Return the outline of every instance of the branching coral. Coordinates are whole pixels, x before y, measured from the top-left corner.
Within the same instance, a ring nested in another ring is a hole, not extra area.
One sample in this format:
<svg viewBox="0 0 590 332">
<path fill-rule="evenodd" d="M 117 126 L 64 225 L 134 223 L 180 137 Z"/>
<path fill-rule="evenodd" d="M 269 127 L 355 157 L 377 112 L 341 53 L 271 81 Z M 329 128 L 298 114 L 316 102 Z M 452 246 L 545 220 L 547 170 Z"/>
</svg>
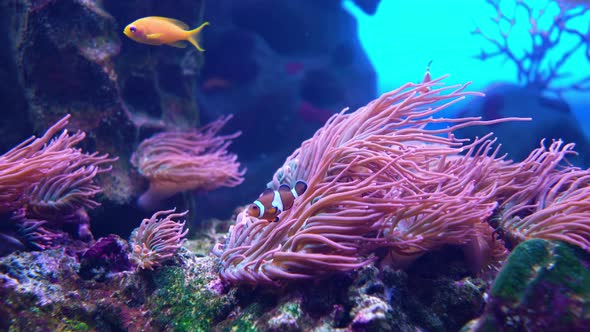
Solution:
<svg viewBox="0 0 590 332">
<path fill-rule="evenodd" d="M 307 279 L 335 272 L 352 270 L 373 260 L 377 248 L 388 248 L 388 261 L 402 265 L 428 251 L 446 244 L 462 245 L 476 270 L 498 263 L 506 251 L 501 240 L 492 235 L 501 230 L 527 238 L 541 237 L 585 244 L 590 219 L 582 220 L 590 204 L 590 197 L 583 198 L 589 188 L 584 182 L 590 172 L 559 167 L 572 146 L 555 143 L 547 150 L 542 147 L 521 163 L 514 163 L 499 155 L 499 148 L 489 134 L 472 141 L 454 138 L 453 131 L 462 127 L 525 119 L 511 118 L 483 121 L 478 118 L 434 118 L 436 113 L 469 95 L 480 95 L 465 91 L 466 85 L 442 87 L 440 78 L 420 84 L 406 84 L 352 113 L 343 112 L 334 116 L 317 133 L 290 156 L 269 185 L 275 187 L 301 179 L 308 182 L 308 190 L 297 199 L 293 207 L 281 214 L 279 223 L 272 223 L 249 216 L 245 211 L 239 214 L 226 242 L 217 246 L 214 251 L 222 260 L 221 279 L 231 283 L 275 283 L 287 279 Z M 551 208 L 540 202 L 545 202 L 554 208 L 550 227 L 541 220 Z M 514 217 L 528 208 L 539 208 L 520 221 Z M 559 216 L 570 211 L 575 213 L 570 219 Z M 441 129 L 431 128 L 435 123 L 448 125 Z M 528 226 L 521 232 L 523 223 Z"/>
<path fill-rule="evenodd" d="M 189 229 L 183 230 L 186 221 L 178 222 L 173 219 L 183 217 L 189 212 L 177 213 L 172 213 L 176 210 L 172 210 L 162 211 L 157 212 L 149 219 L 144 219 L 139 227 L 132 235 L 130 239 L 131 251 L 132 249 L 131 258 L 136 265 L 138 269 L 153 269 L 172 257 L 186 240 L 184 239 Z"/>
<path fill-rule="evenodd" d="M 590 76 L 585 76 L 570 84 L 562 86 L 556 86 L 556 80 L 569 76 L 571 74 L 562 72 L 563 66 L 577 51 L 584 51 L 585 56 L 590 62 L 590 24 L 586 27 L 587 31 L 579 31 L 570 26 L 571 22 L 586 17 L 586 22 L 590 12 L 590 8 L 583 6 L 564 6 L 553 0 L 546 0 L 544 7 L 536 11 L 532 6 L 521 0 L 514 0 L 513 11 L 509 15 L 502 10 L 502 0 L 487 0 L 485 1 L 495 8 L 497 15 L 491 19 L 498 26 L 499 32 L 498 36 L 490 34 L 478 27 L 474 29 L 473 34 L 479 35 L 493 45 L 494 49 L 490 51 L 482 50 L 478 57 L 482 60 L 499 56 L 504 56 L 516 65 L 519 82 L 536 89 L 549 91 L 560 95 L 568 90 L 585 91 L 590 91 Z M 530 48 L 524 50 L 520 55 L 511 41 L 516 26 L 525 27 L 528 25 Z M 558 58 L 552 59 L 550 55 L 564 37 L 574 41 Z M 516 17 L 522 13 L 528 18 L 528 22 L 520 22 Z M 548 18 L 552 11 L 556 11 L 552 17 Z M 548 25 L 543 21 L 548 19 Z"/>
<path fill-rule="evenodd" d="M 237 156 L 227 152 L 227 147 L 231 144 L 231 140 L 239 136 L 240 132 L 229 135 L 216 136 L 220 129 L 230 120 L 232 116 L 227 116 L 219 119 L 198 130 L 187 132 L 163 132 L 143 141 L 132 156 L 131 161 L 139 170 L 141 174 L 149 179 L 150 183 L 149 189 L 138 199 L 138 204 L 145 209 L 153 209 L 158 202 L 179 192 L 198 189 L 208 191 L 221 187 L 233 187 L 242 183 L 245 170 L 239 170 L 240 165 L 237 161 Z"/>
</svg>

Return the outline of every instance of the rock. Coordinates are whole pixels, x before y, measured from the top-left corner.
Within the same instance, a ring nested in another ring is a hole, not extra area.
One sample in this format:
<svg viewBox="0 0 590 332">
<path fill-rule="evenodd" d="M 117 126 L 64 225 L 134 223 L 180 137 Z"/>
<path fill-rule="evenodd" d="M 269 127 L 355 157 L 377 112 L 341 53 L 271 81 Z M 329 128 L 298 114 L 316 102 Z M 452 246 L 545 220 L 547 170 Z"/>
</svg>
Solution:
<svg viewBox="0 0 590 332">
<path fill-rule="evenodd" d="M 387 266 L 380 269 L 374 266 L 366 266 L 351 274 L 337 274 L 326 280 L 312 280 L 301 283 L 291 283 L 280 289 L 274 289 L 241 287 L 236 290 L 236 305 L 222 322 L 215 327 L 219 330 L 282 331 L 438 331 L 456 331 L 483 311 L 483 289 L 485 285 L 478 279 L 458 273 L 459 270 L 468 271 L 466 265 L 460 268 L 453 258 L 449 259 L 455 251 L 448 252 L 444 250 L 435 255 L 418 259 L 409 271 L 395 270 Z M 438 264 L 431 263 L 438 260 Z"/>
<path fill-rule="evenodd" d="M 133 266 L 128 257 L 129 251 L 129 246 L 126 241 L 115 235 L 111 235 L 101 238 L 89 248 L 80 254 L 80 273 L 81 278 L 87 280 L 92 279 L 98 281 L 104 281 L 114 273 L 133 270 Z"/>
<path fill-rule="evenodd" d="M 0 297 L 4 300 L 0 310 L 0 330 L 23 331 L 38 331 L 40 326 L 49 331 L 65 330 L 86 331 L 166 331 L 170 330 L 195 331 L 209 331 L 216 322 L 224 319 L 235 304 L 233 292 L 221 294 L 216 286 L 217 266 L 213 257 L 197 258 L 185 249 L 181 249 L 176 257 L 174 266 L 164 266 L 152 272 L 124 271 L 120 273 L 95 274 L 93 278 L 82 279 L 80 270 L 93 261 L 101 270 L 110 262 L 112 268 L 120 267 L 113 255 L 122 244 L 120 239 L 113 236 L 98 241 L 95 246 L 81 255 L 82 263 L 77 263 L 77 254 L 64 250 L 46 250 L 41 252 L 15 253 L 0 259 Z"/>
</svg>

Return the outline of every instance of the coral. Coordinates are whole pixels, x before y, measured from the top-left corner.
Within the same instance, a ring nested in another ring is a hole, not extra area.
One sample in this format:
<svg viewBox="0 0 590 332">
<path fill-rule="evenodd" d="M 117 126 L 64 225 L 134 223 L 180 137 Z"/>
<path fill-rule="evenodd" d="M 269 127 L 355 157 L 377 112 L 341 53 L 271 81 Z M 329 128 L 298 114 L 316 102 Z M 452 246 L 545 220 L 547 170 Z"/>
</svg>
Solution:
<svg viewBox="0 0 590 332">
<path fill-rule="evenodd" d="M 569 26 L 571 22 L 584 17 L 590 12 L 590 8 L 581 6 L 574 7 L 559 5 L 559 1 L 546 0 L 544 6 L 539 10 L 535 10 L 532 6 L 521 0 L 514 0 L 512 6 L 513 13 L 509 15 L 503 9 L 502 0 L 486 0 L 498 13 L 491 20 L 498 25 L 499 37 L 491 35 L 476 27 L 472 34 L 479 35 L 493 45 L 494 51 L 486 51 L 482 49 L 477 57 L 482 60 L 503 55 L 517 66 L 518 81 L 534 89 L 550 91 L 560 96 L 565 92 L 570 90 L 581 91 L 590 91 L 590 76 L 582 77 L 568 85 L 556 86 L 556 81 L 571 74 L 562 72 L 562 66 L 577 52 L 585 48 L 585 56 L 590 62 L 590 30 L 586 32 L 577 30 Z M 525 50 L 523 54 L 519 54 L 510 40 L 514 30 L 526 24 L 517 21 L 517 14 L 522 10 L 528 18 L 528 30 L 531 48 Z M 560 57 L 552 60 L 549 55 L 560 42 L 562 38 L 570 38 L 576 41 L 562 53 Z M 553 11 L 557 12 L 550 18 L 548 27 L 543 27 L 546 15 L 551 15 Z M 503 29 L 506 24 L 507 28 Z"/>
<path fill-rule="evenodd" d="M 153 271 L 121 271 L 125 247 L 122 239 L 111 236 L 98 240 L 96 245 L 87 250 L 75 252 L 62 249 L 50 249 L 39 252 L 16 253 L 0 258 L 0 295 L 5 301 L 0 310 L 0 330 L 35 331 L 39 325 L 56 332 L 59 328 L 98 331 L 269 331 L 362 331 L 374 326 L 376 331 L 387 331 L 387 325 L 401 331 L 432 330 L 455 330 L 480 313 L 484 294 L 476 288 L 477 280 L 465 276 L 467 268 L 459 250 L 450 251 L 446 250 L 421 257 L 411 269 L 404 271 L 368 266 L 348 275 L 277 289 L 242 287 L 223 290 L 218 276 L 219 262 L 214 256 L 198 257 L 183 247 L 179 248 L 172 265 L 165 265 Z M 392 320 L 386 322 L 369 309 L 377 306 L 385 310 Z"/>
<path fill-rule="evenodd" d="M 156 267 L 161 265 L 165 261 L 173 257 L 184 242 L 188 229 L 184 230 L 185 221 L 181 222 L 177 222 L 174 218 L 184 217 L 189 212 L 177 213 L 172 213 L 176 210 L 158 211 L 149 219 L 144 219 L 141 224 L 132 234 L 130 238 L 131 253 L 131 257 L 138 269 L 148 269 L 152 270 Z M 165 218 L 161 218 L 164 214 Z"/>
<path fill-rule="evenodd" d="M 12 288 L 14 292 L 24 295 L 33 299 L 36 305 L 44 306 L 56 303 L 64 299 L 66 295 L 64 289 L 64 285 L 57 283 L 51 283 L 46 281 L 53 280 L 61 280 L 70 277 L 79 266 L 75 258 L 65 254 L 65 249 L 56 249 L 46 253 L 39 252 L 21 253 L 14 255 L 8 256 L 2 259 L 0 264 L 2 273 L 1 278 L 3 287 Z"/>
<path fill-rule="evenodd" d="M 303 313 L 301 307 L 301 303 L 297 301 L 293 301 L 285 304 L 281 306 L 277 309 L 277 313 L 273 317 L 268 320 L 268 331 L 283 331 L 287 332 L 292 331 L 302 331 L 299 321 Z"/>
<path fill-rule="evenodd" d="M 141 174 L 150 180 L 149 189 L 138 199 L 138 204 L 146 210 L 152 209 L 162 200 L 182 191 L 197 190 L 209 191 L 223 186 L 228 187 L 233 187 L 242 183 L 245 170 L 239 170 L 240 165 L 237 161 L 237 156 L 227 152 L 227 147 L 231 144 L 231 140 L 239 136 L 240 132 L 229 135 L 216 136 L 219 130 L 231 119 L 231 115 L 219 119 L 197 130 L 185 132 L 166 132 L 157 134 L 141 143 L 130 160 L 139 170 Z"/>
<path fill-rule="evenodd" d="M 181 267 L 168 267 L 155 272 L 153 278 L 156 289 L 145 305 L 157 314 L 153 321 L 160 326 L 177 331 L 211 331 L 214 325 L 228 315 L 231 307 L 235 306 L 234 292 L 224 295 L 220 295 L 211 289 L 210 285 L 216 281 L 216 264 L 211 256 L 203 258 L 196 258 L 182 247 L 178 255 Z"/>
<path fill-rule="evenodd" d="M 419 259 L 414 267 L 407 271 L 395 270 L 389 267 L 379 269 L 373 266 L 366 266 L 348 275 L 338 275 L 328 279 L 290 285 L 280 289 L 256 288 L 244 287 L 234 288 L 237 304 L 227 316 L 225 320 L 216 325 L 217 330 L 230 331 L 413 331 L 421 330 L 430 331 L 456 331 L 467 322 L 477 316 L 483 311 L 484 293 L 479 280 L 465 276 L 467 268 L 459 250 L 444 250 Z"/>
<path fill-rule="evenodd" d="M 590 272 L 588 271 L 589 255 L 580 249 L 562 242 L 534 239 L 522 243 L 513 251 L 494 283 L 490 291 L 490 297 L 483 315 L 475 321 L 469 324 L 463 331 L 490 331 L 494 330 L 513 331 L 558 330 L 579 331 L 586 330 L 590 321 L 590 312 L 588 303 L 590 296 Z"/>
</svg>

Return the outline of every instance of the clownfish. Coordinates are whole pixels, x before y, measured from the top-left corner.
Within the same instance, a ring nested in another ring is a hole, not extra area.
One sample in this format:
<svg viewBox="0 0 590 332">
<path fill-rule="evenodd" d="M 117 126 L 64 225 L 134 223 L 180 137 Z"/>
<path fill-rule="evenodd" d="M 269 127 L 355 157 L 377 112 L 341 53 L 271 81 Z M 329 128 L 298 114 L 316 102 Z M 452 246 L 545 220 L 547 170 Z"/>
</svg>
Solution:
<svg viewBox="0 0 590 332">
<path fill-rule="evenodd" d="M 126 26 L 123 32 L 126 36 L 135 41 L 140 43 L 152 45 L 167 45 L 180 48 L 186 47 L 184 41 L 188 41 L 200 51 L 202 52 L 205 50 L 198 44 L 198 37 L 202 29 L 210 23 L 207 21 L 194 30 L 190 30 L 188 25 L 181 21 L 164 17 L 151 16 L 139 19 Z"/>
<path fill-rule="evenodd" d="M 268 188 L 260 195 L 258 199 L 249 206 L 247 211 L 248 215 L 261 219 L 263 219 L 274 222 L 279 222 L 278 214 L 289 209 L 293 206 L 294 200 L 305 192 L 307 188 L 307 183 L 301 180 L 298 180 L 293 188 L 286 184 L 283 184 L 276 190 Z"/>
</svg>

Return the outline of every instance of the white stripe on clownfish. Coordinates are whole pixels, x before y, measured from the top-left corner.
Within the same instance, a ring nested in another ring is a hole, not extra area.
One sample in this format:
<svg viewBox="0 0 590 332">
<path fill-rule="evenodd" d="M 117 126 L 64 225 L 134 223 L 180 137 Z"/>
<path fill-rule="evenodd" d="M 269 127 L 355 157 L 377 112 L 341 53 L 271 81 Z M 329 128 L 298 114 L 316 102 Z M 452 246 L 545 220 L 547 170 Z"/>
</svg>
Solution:
<svg viewBox="0 0 590 332">
<path fill-rule="evenodd" d="M 291 190 L 291 192 L 295 199 L 299 197 L 298 193 L 296 191 L 294 186 Z"/>
<path fill-rule="evenodd" d="M 283 203 L 280 194 L 277 190 L 274 190 L 273 195 L 274 195 L 273 198 L 271 205 L 277 209 L 279 213 L 283 211 Z"/>
<path fill-rule="evenodd" d="M 252 203 L 259 207 L 260 212 L 259 210 L 259 215 L 254 217 L 261 217 L 263 216 L 265 212 L 265 208 L 263 204 L 258 200 L 257 200 Z"/>
</svg>

